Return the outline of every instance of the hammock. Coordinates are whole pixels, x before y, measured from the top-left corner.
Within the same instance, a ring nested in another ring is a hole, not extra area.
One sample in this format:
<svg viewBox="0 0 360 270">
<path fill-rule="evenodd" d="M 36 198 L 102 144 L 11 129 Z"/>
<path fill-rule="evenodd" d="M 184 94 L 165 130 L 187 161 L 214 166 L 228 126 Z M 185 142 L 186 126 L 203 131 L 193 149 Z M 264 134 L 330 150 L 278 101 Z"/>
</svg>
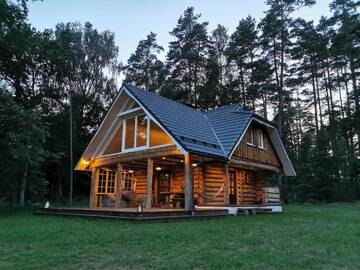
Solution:
<svg viewBox="0 0 360 270">
<path fill-rule="evenodd" d="M 121 192 L 121 199 L 128 203 L 134 200 L 135 200 L 136 194 L 135 192 L 136 188 L 136 179 L 134 179 L 134 182 L 130 189 L 131 190 L 128 190 Z"/>
<path fill-rule="evenodd" d="M 195 190 L 196 193 L 203 198 L 209 200 L 211 200 L 217 197 L 222 191 L 224 189 L 225 183 L 223 183 L 221 187 L 219 189 L 214 195 L 210 196 L 208 196 L 200 192 Z"/>
</svg>

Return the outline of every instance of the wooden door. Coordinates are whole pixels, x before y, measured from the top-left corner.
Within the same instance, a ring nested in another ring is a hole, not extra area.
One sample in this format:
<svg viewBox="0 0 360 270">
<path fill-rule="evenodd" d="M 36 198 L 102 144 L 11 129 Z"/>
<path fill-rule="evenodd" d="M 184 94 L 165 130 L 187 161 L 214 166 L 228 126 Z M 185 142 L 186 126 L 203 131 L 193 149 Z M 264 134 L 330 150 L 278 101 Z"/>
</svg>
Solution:
<svg viewBox="0 0 360 270">
<path fill-rule="evenodd" d="M 236 192 L 236 172 L 231 170 L 230 172 L 229 170 L 229 204 L 236 204 L 237 193 Z"/>
<path fill-rule="evenodd" d="M 170 202 L 170 171 L 163 171 L 159 173 L 158 174 L 158 191 L 157 189 L 158 197 L 158 204 L 162 206 L 167 206 Z"/>
</svg>

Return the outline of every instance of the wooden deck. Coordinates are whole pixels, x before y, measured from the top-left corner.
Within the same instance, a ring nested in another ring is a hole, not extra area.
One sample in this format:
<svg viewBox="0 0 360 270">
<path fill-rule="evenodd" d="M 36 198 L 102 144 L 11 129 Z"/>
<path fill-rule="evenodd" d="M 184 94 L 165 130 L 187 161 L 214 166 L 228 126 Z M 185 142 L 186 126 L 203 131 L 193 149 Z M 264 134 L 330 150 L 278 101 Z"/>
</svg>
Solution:
<svg viewBox="0 0 360 270">
<path fill-rule="evenodd" d="M 219 209 L 213 209 L 209 210 L 207 209 L 194 211 L 194 214 L 188 211 L 181 209 L 155 208 L 141 212 L 137 212 L 137 208 L 43 208 L 33 213 L 39 215 L 51 215 L 58 216 L 77 217 L 101 219 L 128 220 L 126 221 L 154 221 L 161 220 L 159 221 L 173 220 L 196 219 L 204 219 L 230 216 L 227 210 Z"/>
</svg>

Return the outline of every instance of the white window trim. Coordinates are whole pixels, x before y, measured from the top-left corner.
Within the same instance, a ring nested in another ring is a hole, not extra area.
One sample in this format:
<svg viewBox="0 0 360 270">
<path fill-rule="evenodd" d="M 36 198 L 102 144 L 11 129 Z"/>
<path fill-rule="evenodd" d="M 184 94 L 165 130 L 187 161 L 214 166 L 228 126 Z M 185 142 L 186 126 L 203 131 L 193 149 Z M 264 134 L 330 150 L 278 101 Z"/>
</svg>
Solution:
<svg viewBox="0 0 360 270">
<path fill-rule="evenodd" d="M 150 134 L 150 123 L 149 125 L 150 119 L 146 113 L 141 113 L 134 116 L 126 117 L 128 118 L 123 119 L 123 123 L 122 144 L 122 148 L 120 153 L 125 153 L 137 151 L 147 149 L 151 148 L 150 147 L 150 138 L 149 140 Z M 137 130 L 138 116 L 142 116 L 140 115 L 145 115 L 147 118 L 147 124 L 146 145 L 137 147 Z M 126 120 L 131 119 L 131 118 L 135 118 L 134 138 L 134 147 L 130 148 L 125 148 L 126 134 Z"/>
<path fill-rule="evenodd" d="M 108 154 L 101 154 L 101 157 L 108 157 L 116 155 L 122 154 L 139 151 L 144 150 L 157 148 L 169 146 L 174 145 L 174 143 L 169 144 L 165 144 L 153 146 L 150 146 L 150 142 L 151 122 L 149 121 L 153 121 L 149 116 L 149 115 L 144 112 L 138 114 L 126 117 L 121 120 L 120 125 L 122 124 L 122 144 L 121 151 L 119 152 Z M 147 128 L 146 145 L 137 147 L 136 145 L 137 143 L 137 135 L 136 137 L 137 129 L 137 117 L 142 115 L 145 115 L 147 118 Z M 134 147 L 132 148 L 125 148 L 126 134 L 126 120 L 131 118 L 135 118 L 134 140 Z"/>
<path fill-rule="evenodd" d="M 250 134 L 251 142 L 247 142 L 247 145 L 254 147 L 256 147 L 254 140 L 254 133 L 253 128 L 250 127 Z"/>
<path fill-rule="evenodd" d="M 160 148 L 170 146 L 176 145 L 174 144 L 163 144 L 165 145 L 160 145 L 149 147 L 141 147 L 134 149 L 127 149 L 127 150 L 123 152 L 119 152 L 103 155 L 100 157 L 109 157 L 119 155 L 126 154 L 130 152 L 134 152 L 144 150 L 146 150 Z"/>
<path fill-rule="evenodd" d="M 121 112 L 117 114 L 118 117 L 122 117 L 127 115 L 141 110 L 141 107 L 136 107 L 138 108 L 134 108 L 123 112 Z"/>
<path fill-rule="evenodd" d="M 265 150 L 265 147 L 264 134 L 263 130 L 259 129 L 258 128 L 259 135 L 258 148 L 264 150 Z"/>
<path fill-rule="evenodd" d="M 151 113 L 145 108 L 131 92 L 126 89 L 126 87 L 122 87 L 122 91 L 123 89 L 131 98 L 137 102 L 142 109 L 150 119 L 150 120 L 155 122 L 158 126 L 162 128 L 165 133 L 169 136 L 174 143 L 180 150 L 184 155 L 188 155 L 188 153 L 170 133 L 157 121 L 155 117 L 153 117 Z"/>
</svg>

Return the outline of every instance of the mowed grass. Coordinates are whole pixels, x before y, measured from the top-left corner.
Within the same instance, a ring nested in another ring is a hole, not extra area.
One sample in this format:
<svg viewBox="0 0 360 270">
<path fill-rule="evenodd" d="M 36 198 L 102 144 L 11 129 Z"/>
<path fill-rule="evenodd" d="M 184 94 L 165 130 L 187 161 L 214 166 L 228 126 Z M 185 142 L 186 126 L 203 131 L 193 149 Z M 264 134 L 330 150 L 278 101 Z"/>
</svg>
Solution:
<svg viewBox="0 0 360 270">
<path fill-rule="evenodd" d="M 132 223 L 121 221 L 97 220 L 46 216 L 35 216 L 30 212 L 0 213 L 0 269 L 150 269 L 313 269 L 360 269 L 360 203 L 349 204 L 303 205 L 287 206 L 283 214 L 232 217 L 207 220 L 182 221 L 172 222 Z"/>
</svg>

